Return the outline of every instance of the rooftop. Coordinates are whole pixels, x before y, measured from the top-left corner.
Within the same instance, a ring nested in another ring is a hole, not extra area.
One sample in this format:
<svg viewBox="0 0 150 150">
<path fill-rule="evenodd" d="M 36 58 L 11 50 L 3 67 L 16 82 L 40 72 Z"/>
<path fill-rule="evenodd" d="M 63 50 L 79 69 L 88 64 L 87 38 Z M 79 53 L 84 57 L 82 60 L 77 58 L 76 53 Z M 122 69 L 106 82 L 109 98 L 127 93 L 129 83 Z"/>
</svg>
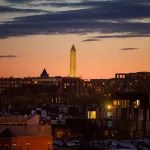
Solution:
<svg viewBox="0 0 150 150">
<path fill-rule="evenodd" d="M 0 137 L 11 137 L 26 136 L 51 136 L 51 126 L 0 126 Z"/>
</svg>

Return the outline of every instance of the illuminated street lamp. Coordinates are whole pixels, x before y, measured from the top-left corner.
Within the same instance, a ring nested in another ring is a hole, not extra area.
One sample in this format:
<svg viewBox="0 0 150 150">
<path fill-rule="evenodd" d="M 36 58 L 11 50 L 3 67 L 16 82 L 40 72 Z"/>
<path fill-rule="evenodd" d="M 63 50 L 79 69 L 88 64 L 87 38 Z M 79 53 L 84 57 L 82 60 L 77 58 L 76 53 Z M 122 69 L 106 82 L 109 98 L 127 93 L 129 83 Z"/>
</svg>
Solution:
<svg viewBox="0 0 150 150">
<path fill-rule="evenodd" d="M 109 105 L 106 107 L 110 110 L 112 107 L 113 106 Z"/>
</svg>

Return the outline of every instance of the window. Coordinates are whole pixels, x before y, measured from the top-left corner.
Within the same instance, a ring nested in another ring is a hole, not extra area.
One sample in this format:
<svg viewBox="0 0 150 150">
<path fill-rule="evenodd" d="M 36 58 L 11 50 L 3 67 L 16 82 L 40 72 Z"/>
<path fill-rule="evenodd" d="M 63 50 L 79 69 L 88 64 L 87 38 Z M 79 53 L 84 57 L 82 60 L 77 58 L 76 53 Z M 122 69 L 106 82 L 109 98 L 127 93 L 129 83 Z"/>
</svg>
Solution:
<svg viewBox="0 0 150 150">
<path fill-rule="evenodd" d="M 16 150 L 16 144 L 13 144 L 12 149 L 12 150 Z"/>
<path fill-rule="evenodd" d="M 26 143 L 26 150 L 29 150 L 29 143 Z"/>
<path fill-rule="evenodd" d="M 114 104 L 116 107 L 117 103 L 117 100 L 114 100 L 113 102 L 113 106 Z"/>
<path fill-rule="evenodd" d="M 48 150 L 50 150 L 50 143 L 48 141 Z"/>
<path fill-rule="evenodd" d="M 96 111 L 88 111 L 88 119 L 96 119 Z"/>
<path fill-rule="evenodd" d="M 54 103 L 53 97 L 51 100 L 51 103 Z"/>
<path fill-rule="evenodd" d="M 59 103 L 58 102 L 57 96 L 56 98 L 55 101 L 56 99 L 55 103 Z"/>
<path fill-rule="evenodd" d="M 68 87 L 67 86 L 66 82 L 65 84 L 64 82 L 64 88 Z"/>
</svg>

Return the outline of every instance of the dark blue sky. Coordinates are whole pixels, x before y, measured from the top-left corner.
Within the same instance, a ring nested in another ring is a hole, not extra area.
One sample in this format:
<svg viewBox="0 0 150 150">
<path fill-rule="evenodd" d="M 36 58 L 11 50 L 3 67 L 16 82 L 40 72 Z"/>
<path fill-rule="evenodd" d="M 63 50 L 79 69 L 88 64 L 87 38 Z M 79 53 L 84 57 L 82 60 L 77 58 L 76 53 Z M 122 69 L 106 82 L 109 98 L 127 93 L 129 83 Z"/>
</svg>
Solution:
<svg viewBox="0 0 150 150">
<path fill-rule="evenodd" d="M 115 37 L 116 37 L 115 33 L 121 33 L 120 38 L 133 37 L 145 37 L 150 36 L 150 1 L 148 0 L 94 0 L 33 0 L 0 0 L 0 38 L 5 38 L 15 36 L 33 35 L 42 34 L 71 34 L 69 33 L 78 34 L 82 34 L 98 32 L 101 33 L 112 33 L 114 34 L 111 38 Z M 85 41 L 94 41 L 98 40 L 92 37 L 89 39 L 85 39 Z M 104 36 L 102 37 L 96 37 L 99 38 L 110 38 L 110 37 Z"/>
<path fill-rule="evenodd" d="M 150 44 L 150 0 L 0 0 L 0 76 L 6 77 L 13 76 L 17 77 L 32 76 L 38 76 L 45 67 L 49 74 L 53 76 L 58 75 L 67 76 L 69 72 L 69 52 L 72 45 L 74 43 L 77 50 L 77 72 L 78 76 L 82 76 L 84 78 L 99 78 L 103 77 L 105 78 L 114 77 L 114 74 L 120 72 L 125 73 L 129 72 L 150 71 L 150 50 L 149 52 Z"/>
</svg>

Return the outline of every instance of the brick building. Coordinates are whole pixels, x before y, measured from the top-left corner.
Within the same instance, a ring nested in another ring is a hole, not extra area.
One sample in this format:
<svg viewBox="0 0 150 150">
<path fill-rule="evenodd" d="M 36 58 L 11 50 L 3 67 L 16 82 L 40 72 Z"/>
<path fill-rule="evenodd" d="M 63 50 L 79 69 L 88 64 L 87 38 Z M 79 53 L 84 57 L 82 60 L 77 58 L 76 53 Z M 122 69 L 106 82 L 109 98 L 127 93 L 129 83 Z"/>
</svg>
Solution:
<svg viewBox="0 0 150 150">
<path fill-rule="evenodd" d="M 52 150 L 53 139 L 52 137 L 51 126 L 43 126 L 39 125 L 39 115 L 33 115 L 32 117 L 28 117 L 19 115 L 15 116 L 16 115 L 9 115 L 7 116 L 1 116 L 0 119 L 0 150 Z"/>
<path fill-rule="evenodd" d="M 9 149 L 16 150 L 52 150 L 52 144 L 51 127 L 49 126 L 0 126 L 0 149 L 11 150 Z"/>
</svg>

